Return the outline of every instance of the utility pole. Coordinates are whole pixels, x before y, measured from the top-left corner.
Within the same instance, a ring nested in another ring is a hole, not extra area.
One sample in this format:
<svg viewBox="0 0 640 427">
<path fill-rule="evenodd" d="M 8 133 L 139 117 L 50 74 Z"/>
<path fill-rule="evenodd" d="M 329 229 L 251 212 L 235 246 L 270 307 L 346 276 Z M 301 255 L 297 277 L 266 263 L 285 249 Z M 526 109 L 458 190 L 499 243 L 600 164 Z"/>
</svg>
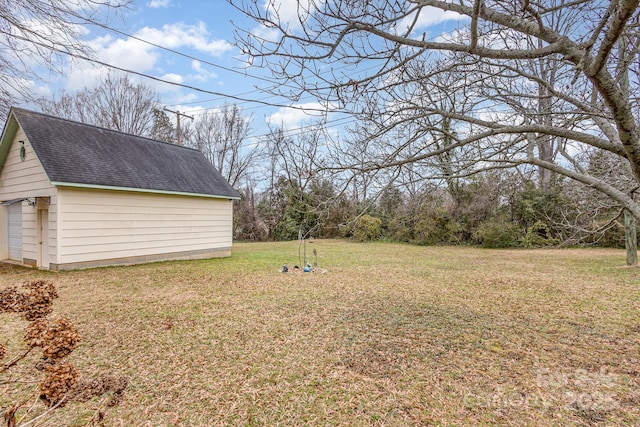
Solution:
<svg viewBox="0 0 640 427">
<path fill-rule="evenodd" d="M 175 111 L 165 108 L 164 107 L 164 111 L 165 111 L 176 114 L 177 120 L 177 144 L 181 146 L 181 134 L 180 117 L 183 116 L 191 119 L 191 120 L 195 119 L 193 117 L 180 112 L 181 111 Z"/>
</svg>

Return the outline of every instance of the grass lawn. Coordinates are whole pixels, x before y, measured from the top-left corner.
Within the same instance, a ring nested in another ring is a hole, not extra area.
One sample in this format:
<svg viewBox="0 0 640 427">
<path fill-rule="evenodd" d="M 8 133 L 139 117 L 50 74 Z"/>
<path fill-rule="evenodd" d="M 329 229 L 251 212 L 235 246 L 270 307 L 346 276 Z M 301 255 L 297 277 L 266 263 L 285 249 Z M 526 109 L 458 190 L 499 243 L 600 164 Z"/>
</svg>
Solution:
<svg viewBox="0 0 640 427">
<path fill-rule="evenodd" d="M 640 269 L 624 268 L 625 254 L 620 250 L 581 249 L 561 250 L 491 250 L 462 247 L 421 247 L 387 243 L 361 244 L 342 241 L 316 241 L 307 245 L 308 252 L 317 249 L 319 263 L 328 273 L 278 273 L 281 264 L 298 264 L 297 242 L 236 244 L 232 258 L 50 273 L 15 267 L 0 267 L 0 288 L 40 278 L 55 282 L 60 297 L 54 302 L 54 314 L 70 317 L 83 337 L 70 359 L 84 375 L 110 374 L 131 379 L 121 404 L 106 410 L 105 426 L 324 425 L 553 426 L 640 426 Z M 98 399 L 82 404 L 71 403 L 55 412 L 43 425 L 84 425 L 95 413 Z M 18 342 L 26 323 L 16 315 L 0 314 L 0 341 Z M 0 376 L 0 409 L 35 392 L 33 384 L 7 386 Z M 13 344 L 7 358 L 21 350 Z"/>
</svg>

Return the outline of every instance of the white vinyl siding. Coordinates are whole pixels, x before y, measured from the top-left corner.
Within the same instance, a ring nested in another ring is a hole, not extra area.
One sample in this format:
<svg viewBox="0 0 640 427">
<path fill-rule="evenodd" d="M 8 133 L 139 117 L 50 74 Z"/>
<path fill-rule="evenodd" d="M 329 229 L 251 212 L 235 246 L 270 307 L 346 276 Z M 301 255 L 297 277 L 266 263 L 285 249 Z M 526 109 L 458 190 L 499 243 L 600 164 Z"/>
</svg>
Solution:
<svg viewBox="0 0 640 427">
<path fill-rule="evenodd" d="M 50 181 L 43 168 L 40 162 L 37 158 L 23 131 L 19 129 L 13 141 L 5 163 L 0 173 L 0 197 L 4 200 L 13 199 L 23 197 L 50 196 L 55 194 L 55 187 L 51 185 Z M 21 145 L 18 141 L 24 141 L 25 153 L 25 161 L 20 160 L 20 149 Z"/>
<path fill-rule="evenodd" d="M 60 186 L 58 204 L 58 264 L 64 264 L 155 255 L 228 248 L 232 246 L 232 201 L 224 199 L 99 190 L 79 189 Z"/>
<path fill-rule="evenodd" d="M 8 200 L 20 198 L 28 198 L 35 201 L 35 197 L 51 197 L 49 216 L 49 242 L 47 243 L 50 259 L 55 258 L 56 220 L 55 197 L 56 189 L 51 183 L 40 162 L 37 158 L 26 136 L 22 130 L 18 129 L 12 144 L 5 163 L 0 173 L 0 200 Z M 37 215 L 36 208 L 23 203 L 22 209 L 22 259 L 37 260 L 37 235 L 36 230 Z M 20 149 L 22 145 L 19 141 L 24 141 L 25 153 L 24 162 L 20 157 Z M 9 250 L 3 250 L 2 253 L 7 254 Z"/>
</svg>

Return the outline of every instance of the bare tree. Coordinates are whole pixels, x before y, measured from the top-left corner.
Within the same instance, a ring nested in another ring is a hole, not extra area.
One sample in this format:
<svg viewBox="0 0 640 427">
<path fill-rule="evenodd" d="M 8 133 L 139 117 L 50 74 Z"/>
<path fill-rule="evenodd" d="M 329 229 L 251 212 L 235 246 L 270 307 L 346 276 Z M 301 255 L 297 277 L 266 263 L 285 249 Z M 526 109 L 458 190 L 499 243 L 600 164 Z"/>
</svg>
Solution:
<svg viewBox="0 0 640 427">
<path fill-rule="evenodd" d="M 269 156 L 271 160 L 271 172 L 276 177 L 283 176 L 289 183 L 293 184 L 302 191 L 306 191 L 311 182 L 316 178 L 321 160 L 321 137 L 323 129 L 320 123 L 306 129 L 304 133 L 288 136 L 283 127 L 271 127 L 267 143 Z"/>
<path fill-rule="evenodd" d="M 200 150 L 232 186 L 236 187 L 242 184 L 247 184 L 246 180 L 259 155 L 259 146 L 251 145 L 249 140 L 250 124 L 250 117 L 243 116 L 242 111 L 237 105 L 226 104 L 219 110 L 215 110 L 199 117 L 192 126 L 185 127 L 185 134 L 188 140 L 187 144 Z"/>
<path fill-rule="evenodd" d="M 270 238 L 286 239 L 298 237 L 304 239 L 321 228 L 321 217 L 325 218 L 327 214 L 327 198 L 331 198 L 333 194 L 322 197 L 320 189 L 323 177 L 318 171 L 322 161 L 321 150 L 321 136 L 324 128 L 319 124 L 308 128 L 304 133 L 288 134 L 283 127 L 272 127 L 266 141 L 266 152 L 269 162 L 268 178 L 269 187 L 263 196 L 260 206 L 261 213 L 269 230 Z M 314 198 L 311 194 L 318 196 Z"/>
<path fill-rule="evenodd" d="M 579 244 L 602 243 L 606 245 L 619 245 L 625 238 L 623 219 L 625 212 L 621 210 L 619 204 L 604 194 L 590 187 L 572 181 L 565 183 L 562 187 L 562 194 L 563 202 L 560 208 L 561 217 L 559 222 L 553 225 L 563 233 L 563 242 L 570 244 Z M 619 157 L 602 150 L 591 150 L 583 155 L 585 164 L 589 174 L 611 182 L 616 182 L 619 187 L 632 189 L 634 180 L 627 162 Z"/>
<path fill-rule="evenodd" d="M 108 74 L 99 81 L 94 87 L 81 90 L 74 94 L 70 94 L 63 91 L 56 100 L 42 99 L 38 101 L 43 111 L 65 118 L 141 136 L 149 136 L 154 126 L 154 111 L 160 108 L 160 98 L 158 93 L 150 87 L 140 83 L 135 83 L 127 76 Z"/>
<path fill-rule="evenodd" d="M 174 143 L 174 136 L 176 131 L 168 116 L 165 111 L 157 108 L 153 110 L 153 125 L 150 132 L 150 138 L 161 141 L 169 143 Z"/>
<path fill-rule="evenodd" d="M 72 2 L 64 0 L 52 0 L 44 2 L 40 0 L 24 0 L 18 1 L 0 0 L 0 114 L 5 115 L 12 104 L 33 101 L 35 93 L 34 86 L 41 81 L 37 68 L 42 67 L 47 70 L 47 74 L 61 72 L 65 61 L 69 55 L 91 56 L 90 50 L 81 40 L 81 25 L 89 20 L 104 22 L 106 17 L 127 6 L 131 0 L 80 0 Z"/>
<path fill-rule="evenodd" d="M 279 2 L 267 2 L 266 9 L 251 1 L 229 0 L 271 32 L 261 39 L 239 29 L 236 42 L 256 65 L 268 67 L 283 83 L 277 91 L 294 99 L 310 93 L 322 103 L 354 114 L 362 120 L 359 142 L 390 138 L 386 150 L 373 150 L 366 163 L 350 164 L 351 170 L 366 171 L 409 164 L 429 166 L 444 154 L 456 150 L 455 163 L 443 174 L 463 176 L 490 168 L 532 166 L 539 169 L 541 186 L 549 185 L 549 172 L 564 175 L 601 192 L 640 219 L 640 202 L 632 196 L 640 181 L 639 59 L 640 43 L 638 0 L 622 0 L 611 2 L 545 0 L 535 3 L 524 0 L 454 2 L 441 0 L 374 0 L 370 1 L 298 2 L 297 19 L 289 19 L 290 12 L 278 8 Z M 633 179 L 631 186 L 615 177 L 593 175 L 577 155 L 591 150 L 608 152 L 628 164 Z M 425 36 L 421 21 L 436 10 L 456 15 L 465 27 L 431 41 Z M 471 100 L 462 109 L 442 102 L 454 94 Z"/>
</svg>

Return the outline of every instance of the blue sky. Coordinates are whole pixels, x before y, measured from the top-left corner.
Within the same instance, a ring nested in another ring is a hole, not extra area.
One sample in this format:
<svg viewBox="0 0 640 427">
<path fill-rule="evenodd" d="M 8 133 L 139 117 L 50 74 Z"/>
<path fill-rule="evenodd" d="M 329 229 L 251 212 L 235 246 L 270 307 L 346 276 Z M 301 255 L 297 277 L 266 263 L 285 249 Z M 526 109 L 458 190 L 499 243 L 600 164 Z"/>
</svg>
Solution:
<svg viewBox="0 0 640 427">
<path fill-rule="evenodd" d="M 231 20 L 249 25 L 244 17 L 224 1 L 204 2 L 155 0 L 135 2 L 125 16 L 112 19 L 107 25 L 122 33 L 111 31 L 93 25 L 85 26 L 83 38 L 97 54 L 98 60 L 118 67 L 164 80 L 208 91 L 251 98 L 255 96 L 255 85 L 261 81 L 242 75 L 243 65 L 236 48 L 232 45 L 233 27 Z M 205 108 L 213 108 L 226 101 L 219 96 L 179 87 L 138 76 L 130 76 L 152 87 L 159 92 L 166 106 L 183 111 L 196 112 Z M 104 67 L 87 67 L 87 63 L 80 63 L 69 71 L 59 84 L 72 91 L 94 84 L 96 78 L 108 70 Z M 161 46 L 179 53 L 173 53 L 152 45 Z M 257 105 L 245 105 L 245 108 L 259 109 Z M 237 70 L 236 74 L 220 67 Z"/>
<path fill-rule="evenodd" d="M 166 107 L 196 116 L 218 108 L 226 102 L 238 104 L 246 114 L 253 117 L 253 134 L 258 135 L 266 132 L 265 121 L 293 130 L 308 123 L 309 117 L 301 110 L 269 106 L 248 101 L 255 100 L 276 104 L 290 105 L 288 101 L 261 93 L 259 89 L 270 84 L 252 76 L 270 78 L 265 72 L 257 68 L 244 69 L 245 64 L 233 42 L 234 24 L 257 34 L 267 35 L 269 29 L 259 26 L 223 0 L 209 1 L 163 0 L 136 0 L 122 17 L 114 17 L 107 23 L 114 31 L 92 25 L 79 27 L 83 38 L 96 53 L 99 61 L 140 74 L 153 76 L 156 80 L 132 74 L 132 78 L 153 87 L 160 95 Z M 94 84 L 97 78 L 109 70 L 103 66 L 91 66 L 83 61 L 77 61 L 64 75 L 45 90 L 62 87 L 71 92 Z M 422 13 L 420 30 L 427 29 L 433 37 L 451 25 L 458 18 L 435 10 L 431 13 Z M 297 0 L 276 0 L 282 15 L 293 19 Z M 311 99 L 303 100 L 298 106 L 318 107 Z M 192 89 L 160 82 L 159 80 L 178 83 Z M 259 5 L 264 8 L 268 1 L 260 1 Z"/>
</svg>

